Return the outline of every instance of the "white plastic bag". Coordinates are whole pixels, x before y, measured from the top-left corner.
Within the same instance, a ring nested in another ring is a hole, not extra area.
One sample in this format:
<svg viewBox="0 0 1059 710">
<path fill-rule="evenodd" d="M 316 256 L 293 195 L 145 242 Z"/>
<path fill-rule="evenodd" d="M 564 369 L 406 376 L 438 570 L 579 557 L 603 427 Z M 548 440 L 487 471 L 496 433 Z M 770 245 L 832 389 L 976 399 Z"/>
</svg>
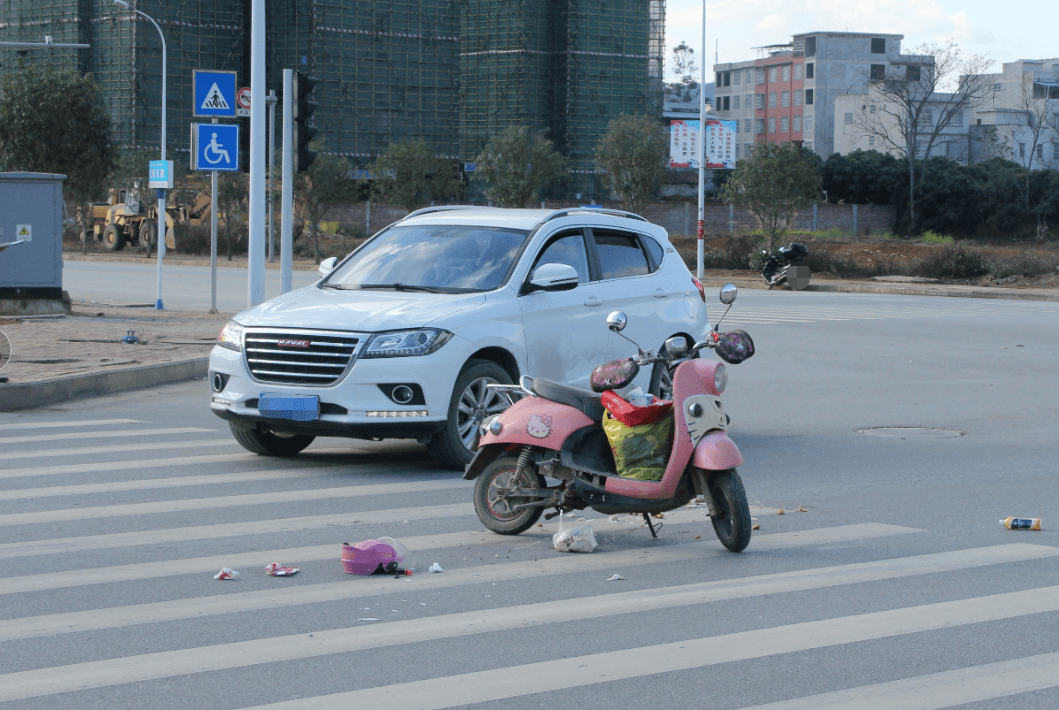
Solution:
<svg viewBox="0 0 1059 710">
<path fill-rule="evenodd" d="M 560 552 L 582 552 L 589 553 L 594 551 L 598 545 L 594 536 L 591 520 L 572 528 L 564 529 L 562 520 L 560 518 L 560 530 L 553 535 L 553 547 Z"/>
</svg>

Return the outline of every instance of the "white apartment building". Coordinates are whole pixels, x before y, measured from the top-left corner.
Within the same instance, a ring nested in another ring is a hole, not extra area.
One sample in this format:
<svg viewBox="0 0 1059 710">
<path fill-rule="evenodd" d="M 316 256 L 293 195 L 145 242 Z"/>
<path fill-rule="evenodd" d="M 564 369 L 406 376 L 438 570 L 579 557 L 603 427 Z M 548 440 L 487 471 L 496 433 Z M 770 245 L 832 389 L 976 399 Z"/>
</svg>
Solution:
<svg viewBox="0 0 1059 710">
<path fill-rule="evenodd" d="M 1020 60 L 1004 64 L 999 73 L 979 75 L 987 90 L 985 97 L 955 114 L 949 124 L 941 129 L 930 156 L 942 155 L 961 162 L 981 162 L 997 155 L 1032 168 L 1059 168 L 1059 59 L 1037 60 Z M 834 102 L 835 152 L 846 154 L 858 149 L 903 154 L 903 145 L 894 146 L 884 138 L 883 134 L 898 135 L 896 121 L 891 115 L 898 107 L 886 104 L 886 98 L 870 88 L 865 93 L 836 97 Z M 921 132 L 928 132 L 936 125 L 951 94 L 938 93 L 921 116 Z M 925 144 L 916 153 L 923 158 Z"/>
</svg>

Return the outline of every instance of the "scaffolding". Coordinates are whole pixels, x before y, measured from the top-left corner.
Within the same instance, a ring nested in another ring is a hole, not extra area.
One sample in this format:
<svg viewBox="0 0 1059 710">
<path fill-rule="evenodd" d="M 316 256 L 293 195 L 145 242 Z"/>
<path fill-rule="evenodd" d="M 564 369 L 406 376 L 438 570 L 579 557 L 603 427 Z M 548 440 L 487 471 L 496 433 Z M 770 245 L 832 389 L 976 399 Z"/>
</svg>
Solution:
<svg viewBox="0 0 1059 710">
<path fill-rule="evenodd" d="M 317 79 L 314 99 L 319 106 L 314 118 L 326 151 L 351 158 L 356 167 L 365 167 L 395 142 L 420 139 L 442 156 L 473 163 L 491 137 L 510 126 L 523 125 L 544 133 L 567 158 L 576 192 L 599 195 L 594 148 L 612 120 L 622 114 L 658 115 L 661 103 L 665 0 L 266 0 L 266 85 L 282 94 L 282 68 L 293 68 Z M 148 20 L 107 0 L 0 0 L 0 40 L 39 41 L 49 34 L 58 42 L 91 44 L 91 49 L 68 49 L 23 56 L 12 50 L 0 50 L 0 71 L 17 70 L 18 63 L 45 62 L 95 75 L 114 122 L 116 143 L 123 149 L 157 149 L 160 129 L 161 42 Z M 188 152 L 193 69 L 237 72 L 241 86 L 249 85 L 250 1 L 138 0 L 133 5 L 156 20 L 166 36 L 168 66 L 167 151 Z"/>
</svg>

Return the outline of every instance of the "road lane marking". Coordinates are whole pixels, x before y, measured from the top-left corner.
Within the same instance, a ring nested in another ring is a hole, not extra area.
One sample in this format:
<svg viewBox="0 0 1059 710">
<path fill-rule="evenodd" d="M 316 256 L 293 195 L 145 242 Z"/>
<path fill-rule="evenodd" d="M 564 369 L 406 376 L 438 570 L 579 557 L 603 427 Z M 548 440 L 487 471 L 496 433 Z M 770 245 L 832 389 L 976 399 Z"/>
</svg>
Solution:
<svg viewBox="0 0 1059 710">
<path fill-rule="evenodd" d="M 836 618 L 573 657 L 448 676 L 257 706 L 243 710 L 345 710 L 352 707 L 365 707 L 374 710 L 437 710 L 476 703 L 495 702 L 548 692 L 779 655 L 1038 614 L 1059 611 L 1059 587 L 1049 587 Z M 400 633 L 390 624 L 381 624 L 359 629 L 364 635 L 361 643 L 388 641 L 379 635 Z M 512 614 L 508 628 L 520 628 L 537 622 L 537 618 L 521 616 L 522 607 L 507 608 Z M 38 674 L 33 687 L 39 694 L 51 692 L 48 684 L 55 679 L 45 671 L 30 671 Z M 476 620 L 461 619 L 464 625 L 450 630 L 452 634 L 477 632 Z M 80 679 L 81 686 L 102 680 L 83 675 L 78 668 L 69 685 Z M 326 632 L 314 632 L 315 640 L 326 644 Z M 649 601 L 652 590 L 643 590 L 641 601 Z M 596 609 L 574 603 L 592 616 Z M 563 606 L 552 601 L 544 606 Z M 278 648 L 275 656 L 284 655 Z"/>
<path fill-rule="evenodd" d="M 167 449 L 197 449 L 216 446 L 238 446 L 237 442 L 230 438 L 223 440 L 169 441 L 137 444 L 115 445 L 64 449 L 54 448 L 39 450 L 5 453 L 3 457 L 5 461 L 21 459 L 34 458 L 42 460 L 68 456 L 87 456 L 144 451 L 153 451 Z"/>
<path fill-rule="evenodd" d="M 1059 555 L 1059 548 L 1021 544 L 1014 544 L 814 569 L 655 589 L 658 596 L 644 610 L 872 582 L 1046 558 Z M 194 598 L 39 616 L 0 621 L 0 641 L 33 638 L 208 617 L 370 597 L 410 589 L 400 584 L 361 586 L 345 581 L 292 588 Z M 685 562 L 730 554 L 717 543 L 689 542 L 666 548 L 636 548 L 584 560 L 563 556 L 532 561 L 463 568 L 440 575 L 426 575 L 413 588 L 420 591 L 597 570 L 619 565 L 623 570 L 650 564 Z M 804 540 L 776 533 L 780 539 L 766 541 L 770 550 L 804 546 Z"/>
<path fill-rule="evenodd" d="M 276 710 L 364 707 L 421 710 L 508 699 L 519 696 L 700 667 L 992 621 L 1059 611 L 1059 586 L 1054 586 L 741 632 L 410 682 L 263 706 Z M 282 662 L 433 640 L 444 640 L 492 632 L 610 617 L 762 594 L 818 588 L 838 579 L 857 578 L 872 581 L 872 573 L 850 566 L 784 573 L 764 582 L 750 578 L 575 598 L 321 631 L 196 648 L 145 654 L 0 675 L 0 702 L 189 674 Z M 896 573 L 901 559 L 865 565 L 887 565 Z"/>
<path fill-rule="evenodd" d="M 100 462 L 5 469 L 0 468 L 0 479 L 31 477 L 52 475 L 75 474 L 132 470 L 232 463 L 262 463 L 262 457 L 248 452 L 243 453 L 194 456 L 187 456 L 114 462 Z M 313 449 L 302 453 L 298 460 L 305 463 L 304 468 L 309 469 L 314 466 L 331 465 L 331 462 L 314 461 L 312 454 L 335 455 L 364 455 L 365 451 L 348 448 L 335 448 L 331 449 Z M 415 466 L 434 465 L 427 461 L 402 464 Z M 188 432 L 211 431 L 200 429 L 189 429 Z"/>
<path fill-rule="evenodd" d="M 5 432 L 16 430 L 77 427 L 106 426 L 122 424 L 137 424 L 148 423 L 141 420 L 129 419 L 107 419 L 103 420 L 94 420 L 76 421 L 0 424 L 0 431 Z M 0 442 L 4 441 L 4 437 L 0 437 Z"/>
<path fill-rule="evenodd" d="M 137 531 L 133 532 L 37 540 L 0 544 L 0 559 L 51 554 L 70 554 L 87 551 L 257 535 L 285 533 L 327 528 L 349 528 L 366 525 L 430 519 L 468 517 L 474 516 L 473 503 L 459 503 L 447 505 L 424 506 L 345 513 L 341 513 L 186 527 Z M 338 530 L 343 536 L 347 531 Z"/>
<path fill-rule="evenodd" d="M 195 427 L 179 427 L 175 428 L 145 429 L 132 429 L 116 431 L 98 432 L 85 432 L 9 437 L 0 437 L 0 444 L 51 442 L 52 441 L 67 441 L 77 439 L 108 438 L 119 438 L 147 436 L 198 433 L 221 433 L 217 430 Z"/>
<path fill-rule="evenodd" d="M 883 682 L 846 690 L 743 708 L 742 710 L 864 710 L 936 710 L 1018 694 L 1059 687 L 1059 653 L 1044 654 L 887 682 Z M 1015 708 L 1020 705 L 1017 701 L 1011 704 Z"/>
<path fill-rule="evenodd" d="M 309 489 L 162 501 L 154 502 L 53 510 L 27 513 L 12 513 L 0 515 L 0 527 L 4 527 L 102 519 L 133 516 L 138 517 L 171 513 L 233 508 L 261 505 L 281 504 L 372 496 L 455 490 L 472 491 L 475 483 L 458 479 L 453 480 L 431 481 L 417 481 L 401 483 L 366 484 L 333 488 Z"/>
<path fill-rule="evenodd" d="M 225 566 L 236 568 L 262 566 L 262 561 L 284 560 L 298 564 L 326 559 L 337 560 L 339 555 L 336 543 L 247 553 L 229 554 L 77 570 L 12 577 L 0 578 L 0 595 L 22 593 L 213 572 Z M 884 537 L 922 532 L 916 529 L 877 523 L 864 523 L 811 530 L 753 536 L 750 553 L 781 549 L 778 545 L 804 547 L 862 541 Z M 547 548 L 551 546 L 552 529 L 548 525 L 537 532 L 528 531 L 514 539 L 481 530 L 401 538 L 410 549 L 423 550 L 474 545 L 515 547 L 521 549 L 538 545 Z M 605 547 L 608 534 L 641 527 L 642 522 L 630 520 L 626 522 L 599 524 L 594 528 Z M 670 525 L 709 525 L 707 518 L 680 520 L 675 510 Z M 578 560 L 577 564 L 593 564 L 589 561 L 610 559 L 602 553 L 591 557 L 578 556 L 564 559 Z"/>
<path fill-rule="evenodd" d="M 84 484 L 0 491 L 0 501 L 17 500 L 29 500 L 41 498 L 123 492 L 141 490 L 154 490 L 185 487 L 278 480 L 319 479 L 324 475 L 392 473 L 392 464 L 371 466 L 358 466 L 352 473 L 348 467 L 308 468 L 252 471 L 224 474 L 220 473 L 168 478 L 142 479 L 102 483 Z"/>
</svg>

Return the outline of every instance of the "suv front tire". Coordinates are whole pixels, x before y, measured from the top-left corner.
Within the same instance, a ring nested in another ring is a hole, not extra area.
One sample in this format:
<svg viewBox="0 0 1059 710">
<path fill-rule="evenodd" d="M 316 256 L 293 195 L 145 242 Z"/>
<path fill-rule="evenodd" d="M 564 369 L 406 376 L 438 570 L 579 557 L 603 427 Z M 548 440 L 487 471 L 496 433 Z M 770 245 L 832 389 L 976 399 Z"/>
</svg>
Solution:
<svg viewBox="0 0 1059 710">
<path fill-rule="evenodd" d="M 505 410 L 510 404 L 504 396 L 485 388 L 489 384 L 513 384 L 510 375 L 496 363 L 482 360 L 470 360 L 464 367 L 456 381 L 450 401 L 447 419 L 443 430 L 435 434 L 427 446 L 428 451 L 437 463 L 443 467 L 462 471 L 472 459 L 477 446 L 479 425 L 486 419 Z"/>
</svg>

